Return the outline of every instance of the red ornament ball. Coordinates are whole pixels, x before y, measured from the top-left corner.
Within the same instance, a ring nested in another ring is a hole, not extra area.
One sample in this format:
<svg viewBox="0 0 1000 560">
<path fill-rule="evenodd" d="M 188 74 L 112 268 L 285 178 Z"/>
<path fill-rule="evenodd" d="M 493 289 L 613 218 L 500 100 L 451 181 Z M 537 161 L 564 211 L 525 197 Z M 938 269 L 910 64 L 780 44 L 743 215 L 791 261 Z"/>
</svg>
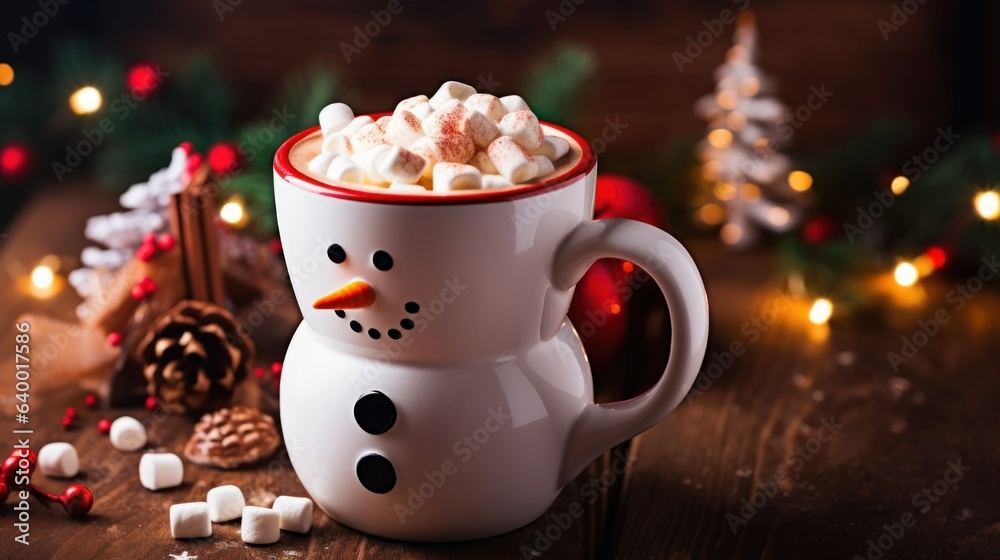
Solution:
<svg viewBox="0 0 1000 560">
<path fill-rule="evenodd" d="M 84 403 L 88 408 L 93 409 L 99 404 L 99 399 L 96 394 L 90 393 L 84 397 Z"/>
<path fill-rule="evenodd" d="M 157 406 L 157 400 L 155 396 L 150 396 L 146 398 L 144 405 L 147 409 L 153 411 Z"/>
<path fill-rule="evenodd" d="M 135 65 L 128 70 L 126 77 L 126 84 L 131 94 L 137 97 L 142 97 L 156 89 L 159 85 L 161 80 L 155 66 L 151 63 L 143 62 Z"/>
<path fill-rule="evenodd" d="M 117 347 L 121 344 L 122 340 L 122 335 L 117 332 L 112 332 L 107 335 L 107 341 L 109 345 L 113 347 Z"/>
<path fill-rule="evenodd" d="M 221 141 L 214 144 L 208 149 L 207 154 L 208 161 L 213 172 L 218 175 L 224 175 L 233 174 L 239 171 L 242 164 L 242 160 L 237 146 L 234 142 L 228 141 Z"/>
<path fill-rule="evenodd" d="M 103 434 L 109 434 L 111 426 L 111 421 L 105 418 L 100 420 L 97 425 L 98 431 Z"/>
<path fill-rule="evenodd" d="M 26 177 L 31 166 L 32 158 L 31 152 L 26 145 L 19 143 L 12 143 L 0 148 L 0 176 L 5 180 L 12 182 L 20 181 Z"/>
</svg>

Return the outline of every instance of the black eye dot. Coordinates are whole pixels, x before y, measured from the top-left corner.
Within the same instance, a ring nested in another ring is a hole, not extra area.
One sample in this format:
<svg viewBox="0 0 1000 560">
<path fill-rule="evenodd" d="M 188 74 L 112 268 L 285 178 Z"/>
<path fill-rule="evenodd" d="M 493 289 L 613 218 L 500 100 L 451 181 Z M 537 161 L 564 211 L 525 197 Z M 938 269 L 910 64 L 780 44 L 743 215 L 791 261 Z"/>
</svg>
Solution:
<svg viewBox="0 0 1000 560">
<path fill-rule="evenodd" d="M 391 269 L 393 265 L 393 259 L 387 252 L 379 250 L 373 256 L 373 263 L 378 270 L 387 271 Z"/>
<path fill-rule="evenodd" d="M 368 330 L 368 334 L 371 338 L 376 340 L 380 338 L 381 337 L 381 333 L 377 330 L 373 328 L 372 328 Z"/>
<path fill-rule="evenodd" d="M 404 329 L 409 330 L 413 329 L 415 325 L 413 321 L 410 319 L 402 319 L 400 322 L 401 327 Z"/>
<path fill-rule="evenodd" d="M 421 307 L 415 302 L 410 301 L 406 303 L 404 307 L 406 311 L 412 314 L 418 313 Z"/>
<path fill-rule="evenodd" d="M 362 330 L 362 326 L 359 322 L 355 321 L 351 321 L 350 326 L 353 331 L 359 334 Z"/>
<path fill-rule="evenodd" d="M 328 247 L 327 252 L 328 258 L 333 262 L 337 264 L 343 263 L 346 259 L 346 253 L 344 249 L 338 244 L 333 244 Z"/>
<path fill-rule="evenodd" d="M 347 316 L 346 315 L 345 311 L 341 310 L 335 310 L 335 314 L 339 317 L 341 318 L 345 318 Z"/>
<path fill-rule="evenodd" d="M 401 335 L 400 331 L 399 331 L 395 329 L 389 329 L 388 331 L 388 335 L 391 339 L 396 340 L 400 339 L 402 335 Z"/>
</svg>

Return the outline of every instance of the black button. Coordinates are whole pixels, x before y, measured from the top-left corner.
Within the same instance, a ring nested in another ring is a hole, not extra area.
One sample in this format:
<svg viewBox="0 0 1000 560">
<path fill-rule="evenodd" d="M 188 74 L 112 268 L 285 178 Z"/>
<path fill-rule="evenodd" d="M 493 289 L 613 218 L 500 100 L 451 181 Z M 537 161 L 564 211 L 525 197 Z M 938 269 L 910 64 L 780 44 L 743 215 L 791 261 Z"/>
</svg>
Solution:
<svg viewBox="0 0 1000 560">
<path fill-rule="evenodd" d="M 379 391 L 372 391 L 360 397 L 356 402 L 354 408 L 354 416 L 358 424 L 365 432 L 375 435 L 383 434 L 393 427 L 397 417 L 397 412 L 391 399 Z"/>
<path fill-rule="evenodd" d="M 370 454 L 361 458 L 357 463 L 356 470 L 358 478 L 362 485 L 368 490 L 374 493 L 381 494 L 385 494 L 391 491 L 394 487 L 396 483 L 396 473 L 390 461 L 381 455 L 375 454 Z"/>
</svg>

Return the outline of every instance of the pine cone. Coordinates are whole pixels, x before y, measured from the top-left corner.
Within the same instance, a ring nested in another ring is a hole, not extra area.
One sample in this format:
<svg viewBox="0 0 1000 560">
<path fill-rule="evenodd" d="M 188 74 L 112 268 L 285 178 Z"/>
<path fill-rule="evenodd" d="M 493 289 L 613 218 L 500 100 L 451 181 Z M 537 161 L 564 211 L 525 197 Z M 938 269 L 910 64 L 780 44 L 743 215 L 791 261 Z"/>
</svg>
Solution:
<svg viewBox="0 0 1000 560">
<path fill-rule="evenodd" d="M 226 469 L 234 468 L 242 464 L 249 464 L 269 456 L 279 447 L 280 439 L 272 417 L 264 414 L 254 408 L 237 406 L 204 415 L 195 426 L 193 434 L 186 445 L 184 451 L 185 456 L 194 463 L 214 466 Z"/>
<path fill-rule="evenodd" d="M 246 378 L 253 360 L 254 348 L 252 342 L 238 331 L 236 321 L 228 311 L 213 304 L 188 300 L 181 302 L 158 319 L 140 345 L 148 393 L 157 398 L 165 409 L 177 412 L 202 412 L 216 410 L 230 403 L 237 384 Z"/>
</svg>

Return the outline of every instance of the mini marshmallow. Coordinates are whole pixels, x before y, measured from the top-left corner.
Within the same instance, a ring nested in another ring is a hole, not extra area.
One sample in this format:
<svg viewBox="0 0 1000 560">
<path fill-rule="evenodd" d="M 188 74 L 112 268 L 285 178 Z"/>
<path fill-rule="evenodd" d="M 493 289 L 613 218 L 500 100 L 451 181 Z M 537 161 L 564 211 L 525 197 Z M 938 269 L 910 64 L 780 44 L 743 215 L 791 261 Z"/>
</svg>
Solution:
<svg viewBox="0 0 1000 560">
<path fill-rule="evenodd" d="M 388 145 L 381 144 L 372 147 L 364 151 L 357 152 L 353 158 L 354 162 L 360 167 L 364 174 L 365 181 L 374 184 L 378 184 L 387 182 L 383 176 L 378 172 L 381 166 L 391 149 Z"/>
<path fill-rule="evenodd" d="M 109 434 L 112 445 L 117 449 L 123 451 L 135 451 L 143 447 L 147 441 L 147 436 L 146 431 L 142 424 L 134 418 L 128 416 L 124 416 L 117 419 L 112 423 Z"/>
<path fill-rule="evenodd" d="M 320 175 L 325 175 L 331 164 L 339 155 L 338 153 L 323 151 L 316 156 L 308 163 L 307 167 L 309 171 Z"/>
<path fill-rule="evenodd" d="M 463 101 L 477 92 L 474 87 L 455 81 L 448 81 L 443 83 L 437 91 L 428 101 L 433 109 L 437 110 L 448 101 L 454 100 Z"/>
<path fill-rule="evenodd" d="M 207 501 L 209 508 L 209 515 L 212 522 L 224 522 L 239 518 L 246 504 L 244 496 L 240 488 L 234 485 L 226 485 L 212 488 L 207 494 Z"/>
<path fill-rule="evenodd" d="M 521 183 L 529 180 L 537 175 L 537 164 L 527 150 L 511 137 L 507 136 L 501 136 L 491 143 L 487 150 L 489 157 L 500 174 L 513 183 Z"/>
<path fill-rule="evenodd" d="M 280 513 L 274 510 L 255 506 L 245 506 L 242 512 L 241 537 L 244 542 L 250 544 L 271 544 L 277 542 L 280 537 Z"/>
<path fill-rule="evenodd" d="M 467 163 L 477 168 L 482 174 L 496 174 L 497 170 L 487 153 L 483 151 L 477 151 Z"/>
<path fill-rule="evenodd" d="M 531 110 L 523 98 L 517 95 L 510 95 L 500 98 L 499 100 L 508 113 L 510 113 L 525 110 Z"/>
<path fill-rule="evenodd" d="M 427 162 L 423 157 L 399 146 L 392 146 L 386 154 L 377 170 L 380 175 L 393 182 L 404 183 L 412 183 L 420 179 Z"/>
<path fill-rule="evenodd" d="M 450 100 L 439 108 L 421 123 L 424 133 L 428 136 L 436 138 L 440 138 L 453 135 L 458 131 L 464 134 L 463 127 L 463 123 L 467 119 L 470 112 L 459 100 Z"/>
<path fill-rule="evenodd" d="M 433 190 L 436 192 L 445 192 L 459 190 L 464 190 L 477 189 L 481 188 L 482 175 L 479 170 L 470 165 L 451 163 L 440 163 L 434 166 L 433 175 Z"/>
<path fill-rule="evenodd" d="M 278 511 L 280 516 L 280 529 L 299 533 L 307 533 L 311 528 L 313 520 L 313 503 L 310 499 L 301 497 L 279 496 L 274 502 L 272 506 L 272 510 Z"/>
<path fill-rule="evenodd" d="M 414 193 L 418 194 L 429 192 L 422 186 L 417 184 L 413 184 L 394 182 L 389 185 L 388 190 L 409 193 Z"/>
<path fill-rule="evenodd" d="M 415 106 L 410 110 L 416 117 L 422 121 L 428 117 L 433 114 L 434 110 L 429 103 L 425 102 Z"/>
<path fill-rule="evenodd" d="M 484 114 L 478 111 L 471 111 L 467 110 L 467 114 L 461 124 L 461 128 L 473 141 L 478 148 L 484 149 L 500 134 L 500 130 L 498 126 L 494 121 Z"/>
<path fill-rule="evenodd" d="M 79 472 L 79 459 L 77 451 L 73 445 L 65 442 L 55 442 L 44 445 L 37 453 L 37 464 L 43 475 L 50 477 L 75 477 Z"/>
<path fill-rule="evenodd" d="M 355 118 L 352 109 L 347 105 L 343 103 L 333 103 L 323 108 L 319 114 L 319 121 L 322 133 L 325 136 L 341 130 L 350 124 Z"/>
<path fill-rule="evenodd" d="M 341 132 L 336 132 L 327 136 L 324 140 L 322 146 L 322 152 L 348 156 L 352 155 L 354 150 L 350 139 Z"/>
<path fill-rule="evenodd" d="M 364 126 L 350 136 L 351 145 L 355 151 L 362 152 L 376 146 L 385 145 L 385 134 L 382 128 L 379 127 L 377 123 L 374 122 Z"/>
<path fill-rule="evenodd" d="M 366 126 L 375 122 L 370 116 L 361 116 L 355 118 L 345 127 L 339 131 L 346 136 L 349 137 Z"/>
<path fill-rule="evenodd" d="M 507 113 L 507 109 L 503 105 L 497 97 L 490 94 L 481 94 L 477 93 L 472 95 L 464 101 L 464 105 L 471 111 L 477 111 L 485 115 L 493 121 L 497 122 Z"/>
<path fill-rule="evenodd" d="M 534 150 L 541 147 L 543 138 L 543 134 L 537 117 L 530 110 L 523 110 L 509 113 L 502 118 L 498 125 L 501 134 L 511 137 L 528 150 Z"/>
<path fill-rule="evenodd" d="M 142 485 L 147 489 L 155 491 L 160 489 L 178 487 L 183 481 L 183 465 L 181 459 L 173 453 L 145 453 L 140 460 L 139 467 L 139 478 Z"/>
<path fill-rule="evenodd" d="M 205 502 L 192 502 L 171 505 L 169 512 L 171 534 L 174 539 L 201 538 L 212 536 L 212 527 L 209 515 L 209 505 Z"/>
<path fill-rule="evenodd" d="M 537 169 L 535 177 L 542 177 L 553 173 L 555 170 L 554 164 L 545 156 L 537 155 L 532 157 L 536 164 Z"/>
<path fill-rule="evenodd" d="M 364 173 L 360 166 L 355 163 L 352 159 L 346 156 L 337 156 L 330 164 L 325 173 L 330 179 L 356 183 L 364 183 Z"/>
<path fill-rule="evenodd" d="M 472 157 L 475 151 L 475 145 L 471 139 L 461 134 L 456 133 L 450 136 L 438 137 L 425 136 L 410 146 L 409 150 L 419 155 L 429 162 L 429 166 L 439 162 L 465 163 Z M 425 168 L 425 176 L 429 174 L 431 170 Z"/>
<path fill-rule="evenodd" d="M 508 188 L 515 185 L 501 175 L 493 174 L 484 174 L 482 178 L 482 188 L 485 190 L 491 190 Z"/>
<path fill-rule="evenodd" d="M 557 136 L 549 136 L 547 135 L 543 137 L 541 146 L 537 149 L 531 152 L 535 155 L 542 155 L 552 161 L 556 161 L 565 155 L 569 150 L 569 143 L 564 139 Z"/>
<path fill-rule="evenodd" d="M 421 120 L 410 111 L 403 109 L 394 113 L 386 127 L 385 132 L 385 140 L 387 143 L 407 148 L 423 136 L 424 134 Z"/>
<path fill-rule="evenodd" d="M 412 97 L 404 99 L 397 104 L 395 112 L 411 109 L 418 105 L 429 102 L 429 98 L 425 95 L 417 95 Z"/>
<path fill-rule="evenodd" d="M 377 127 L 384 132 L 392 116 L 383 116 L 375 121 Z"/>
</svg>

